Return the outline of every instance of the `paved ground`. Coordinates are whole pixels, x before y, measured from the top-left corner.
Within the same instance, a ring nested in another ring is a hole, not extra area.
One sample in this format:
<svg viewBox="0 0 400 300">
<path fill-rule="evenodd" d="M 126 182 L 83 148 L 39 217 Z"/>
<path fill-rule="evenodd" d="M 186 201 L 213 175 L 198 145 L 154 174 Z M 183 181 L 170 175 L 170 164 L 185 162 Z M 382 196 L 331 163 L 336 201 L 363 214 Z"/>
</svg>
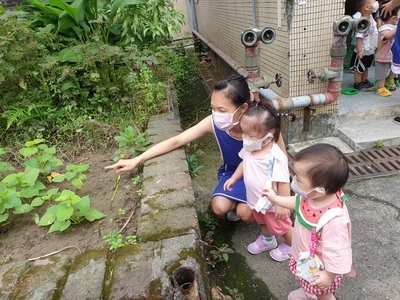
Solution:
<svg viewBox="0 0 400 300">
<path fill-rule="evenodd" d="M 347 278 L 336 294 L 337 299 L 346 300 L 360 299 L 369 300 L 376 300 L 387 299 L 400 300 L 400 203 L 397 197 L 400 190 L 400 173 L 384 177 L 379 177 L 348 182 L 344 189 L 349 197 L 348 206 L 352 221 L 353 249 L 353 262 L 358 275 L 354 278 Z M 259 231 L 258 224 L 249 224 L 239 221 L 233 225 L 235 229 L 232 241 L 234 250 L 244 256 L 247 263 L 254 272 L 254 276 L 262 280 L 269 288 L 271 295 L 262 299 L 275 299 L 282 300 L 286 299 L 289 292 L 299 287 L 287 267 L 287 262 L 276 262 L 271 259 L 268 253 L 257 255 L 252 255 L 247 252 L 246 246 L 257 238 Z M 400 89 L 397 89 L 391 96 L 386 98 L 379 96 L 374 92 L 361 92 L 356 95 L 349 96 L 341 95 L 338 100 L 339 105 L 338 114 L 352 114 L 365 111 L 366 118 L 372 110 L 376 118 L 387 120 L 383 122 L 379 122 L 374 131 L 396 130 L 400 133 L 400 127 L 392 126 L 394 118 L 397 114 L 400 103 Z M 342 87 L 352 87 L 354 81 L 353 76 L 349 70 L 344 70 Z M 374 79 L 374 69 L 371 67 L 369 79 L 372 83 Z M 254 288 L 257 289 L 257 280 L 254 280 Z M 244 294 L 244 299 L 250 299 Z M 375 122 L 373 117 L 371 123 Z"/>
<path fill-rule="evenodd" d="M 395 300 L 400 300 L 400 278 L 399 274 L 400 262 L 400 205 L 397 197 L 399 192 L 400 180 L 400 173 L 387 177 L 368 179 L 349 182 L 345 188 L 349 198 L 348 205 L 352 222 L 353 246 L 353 259 L 357 274 L 356 278 L 346 279 L 336 295 L 338 299 L 349 300 L 359 299 L 372 300 L 388 299 Z M 267 253 L 256 255 L 249 254 L 246 249 L 247 244 L 253 241 L 259 234 L 258 226 L 254 224 L 247 224 L 241 221 L 236 226 L 233 238 L 233 246 L 235 251 L 245 256 L 247 262 L 254 271 L 254 275 L 258 277 L 264 281 L 272 294 L 280 300 L 287 299 L 288 293 L 298 287 L 296 282 L 287 267 L 287 262 L 274 262 Z"/>
<path fill-rule="evenodd" d="M 348 205 L 352 221 L 353 247 L 353 259 L 357 274 L 356 278 L 347 279 L 336 294 L 337 298 L 343 300 L 363 299 L 374 300 L 389 299 L 400 300 L 400 203 L 397 198 L 400 191 L 400 173 L 391 176 L 353 181 L 346 185 L 345 190 L 349 197 Z M 287 262 L 274 262 L 267 253 L 255 256 L 248 253 L 246 249 L 247 244 L 251 242 L 259 235 L 258 225 L 241 222 L 237 226 L 233 238 L 233 243 L 235 250 L 245 256 L 246 260 L 257 276 L 265 282 L 270 290 L 271 294 L 280 300 L 286 299 L 289 292 L 298 288 L 297 283 L 287 268 Z M 386 98 L 379 96 L 374 92 L 361 92 L 356 95 L 348 96 L 341 95 L 339 99 L 339 114 L 353 113 L 358 111 L 374 109 L 378 111 L 390 106 L 400 104 L 400 89 L 396 89 L 391 96 Z M 351 87 L 353 83 L 353 76 L 348 69 L 344 71 L 342 87 Z M 387 114 L 389 125 L 376 129 L 383 132 L 393 123 L 392 118 L 396 116 L 395 111 Z M 372 67 L 369 77 L 371 82 L 374 77 L 374 70 Z M 400 131 L 400 127 L 391 129 Z M 385 118 L 382 114 L 379 118 Z"/>
</svg>

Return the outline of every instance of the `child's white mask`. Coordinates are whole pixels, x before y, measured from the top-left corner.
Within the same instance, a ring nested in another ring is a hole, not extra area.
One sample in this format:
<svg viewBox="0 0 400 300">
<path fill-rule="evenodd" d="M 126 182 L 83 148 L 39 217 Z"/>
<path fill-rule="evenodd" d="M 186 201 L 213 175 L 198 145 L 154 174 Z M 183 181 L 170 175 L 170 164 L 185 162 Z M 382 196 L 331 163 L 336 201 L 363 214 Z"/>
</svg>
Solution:
<svg viewBox="0 0 400 300">
<path fill-rule="evenodd" d="M 317 198 L 325 195 L 325 189 L 322 187 L 317 187 L 307 193 L 303 191 L 299 190 L 295 182 L 295 181 L 294 177 L 291 183 L 291 188 L 294 193 L 306 198 L 309 199 Z"/>
<path fill-rule="evenodd" d="M 268 132 L 263 138 L 256 140 L 250 140 L 243 138 L 243 147 L 246 151 L 251 152 L 259 150 L 261 150 L 263 145 L 262 145 L 265 140 L 270 137 L 273 137 L 272 133 Z M 271 141 L 269 140 L 264 146 L 268 144 Z"/>
<path fill-rule="evenodd" d="M 215 125 L 218 129 L 225 131 L 229 130 L 238 124 L 241 117 L 241 114 L 239 117 L 237 121 L 233 123 L 233 118 L 234 114 L 238 111 L 241 106 L 240 106 L 232 113 L 222 113 L 216 112 L 212 109 L 212 118 Z"/>
<path fill-rule="evenodd" d="M 373 13 L 377 12 L 379 8 L 379 2 L 375 1 L 373 5 Z"/>
</svg>

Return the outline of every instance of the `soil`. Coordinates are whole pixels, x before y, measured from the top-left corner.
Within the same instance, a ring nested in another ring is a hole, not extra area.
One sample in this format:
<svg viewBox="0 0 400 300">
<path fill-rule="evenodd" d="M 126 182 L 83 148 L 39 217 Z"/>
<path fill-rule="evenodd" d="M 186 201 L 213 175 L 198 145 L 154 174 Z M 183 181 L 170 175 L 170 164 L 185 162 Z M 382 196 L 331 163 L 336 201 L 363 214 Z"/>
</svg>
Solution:
<svg viewBox="0 0 400 300">
<path fill-rule="evenodd" d="M 46 208 L 44 207 L 23 215 L 15 215 L 11 223 L 0 228 L 0 264 L 19 261 L 45 256 L 54 252 L 61 250 L 72 257 L 89 249 L 96 249 L 110 247 L 103 238 L 114 229 L 120 229 L 125 225 L 121 233 L 124 237 L 136 234 L 139 209 L 137 205 L 140 199 L 136 192 L 139 187 L 134 184 L 132 178 L 138 175 L 133 173 L 121 175 L 116 195 L 111 205 L 111 200 L 114 193 L 114 186 L 117 175 L 112 171 L 105 171 L 104 167 L 113 163 L 113 159 L 116 148 L 110 148 L 85 153 L 63 164 L 72 164 L 89 163 L 90 167 L 86 173 L 87 179 L 84 183 L 84 190 L 77 192 L 80 196 L 89 195 L 92 209 L 96 209 L 107 216 L 93 222 L 86 221 L 72 225 L 63 232 L 48 233 L 49 227 L 38 227 L 32 219 L 35 212 L 42 216 Z"/>
</svg>

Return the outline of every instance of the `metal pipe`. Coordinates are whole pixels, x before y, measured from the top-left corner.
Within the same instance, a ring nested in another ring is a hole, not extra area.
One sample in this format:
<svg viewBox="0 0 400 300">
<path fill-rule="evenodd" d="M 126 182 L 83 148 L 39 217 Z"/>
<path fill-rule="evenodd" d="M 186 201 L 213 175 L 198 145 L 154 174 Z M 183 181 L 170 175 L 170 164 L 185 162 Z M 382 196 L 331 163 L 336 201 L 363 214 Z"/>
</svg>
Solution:
<svg viewBox="0 0 400 300">
<path fill-rule="evenodd" d="M 223 52 L 217 47 L 203 36 L 201 34 L 194 30 L 191 31 L 195 35 L 200 39 L 211 49 L 219 56 L 233 69 L 240 75 L 241 75 L 246 78 L 247 78 L 249 73 L 248 72 L 244 66 L 240 65 L 238 65 Z"/>
<path fill-rule="evenodd" d="M 196 275 L 195 271 L 191 268 L 186 266 L 181 266 L 174 270 L 173 275 L 173 279 L 174 285 L 181 293 L 185 299 L 190 300 L 200 300 L 200 296 L 197 281 Z"/>
<path fill-rule="evenodd" d="M 257 24 L 256 11 L 256 1 L 254 0 L 252 0 L 252 4 L 253 18 L 253 24 L 255 28 L 257 28 Z"/>
<path fill-rule="evenodd" d="M 316 94 L 306 95 L 298 97 L 286 98 L 275 97 L 274 99 L 269 99 L 275 108 L 280 111 L 290 110 L 296 108 L 303 108 L 318 105 L 324 105 L 334 103 L 339 97 L 341 89 L 341 83 L 343 75 L 343 68 L 344 58 L 347 50 L 346 41 L 347 36 L 334 33 L 332 44 L 330 52 L 331 58 L 331 63 L 328 69 L 329 74 L 334 74 L 337 76 L 330 76 L 328 85 L 326 92 Z M 262 96 L 264 96 L 263 91 L 260 91 Z"/>
</svg>

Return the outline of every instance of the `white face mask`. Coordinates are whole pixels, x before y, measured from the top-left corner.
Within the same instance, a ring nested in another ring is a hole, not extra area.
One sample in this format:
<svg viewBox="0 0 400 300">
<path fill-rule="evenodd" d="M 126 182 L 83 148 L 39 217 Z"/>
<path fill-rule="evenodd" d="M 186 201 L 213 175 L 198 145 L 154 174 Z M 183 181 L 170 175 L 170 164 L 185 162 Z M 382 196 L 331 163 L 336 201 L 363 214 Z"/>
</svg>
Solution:
<svg viewBox="0 0 400 300">
<path fill-rule="evenodd" d="M 323 187 L 319 187 L 315 188 L 309 192 L 307 193 L 303 191 L 299 190 L 295 182 L 295 178 L 294 177 L 291 183 L 291 188 L 294 193 L 306 198 L 311 199 L 320 197 L 325 195 L 325 190 Z M 314 192 L 318 192 L 320 194 L 312 193 Z"/>
<path fill-rule="evenodd" d="M 234 124 L 233 121 L 233 117 L 235 113 L 239 110 L 241 106 L 240 106 L 232 113 L 222 113 L 216 112 L 212 109 L 212 118 L 215 125 L 218 129 L 225 131 L 229 130 L 238 124 L 241 116 L 241 114 L 238 119 Z"/>
<path fill-rule="evenodd" d="M 263 145 L 262 145 L 265 140 L 270 137 L 274 137 L 273 136 L 271 133 L 267 133 L 263 138 L 256 140 L 250 140 L 243 138 L 243 147 L 246 151 L 251 152 L 255 151 L 260 150 L 262 149 Z M 268 144 L 270 141 L 270 140 L 265 143 L 264 146 Z"/>
<path fill-rule="evenodd" d="M 374 2 L 373 6 L 372 4 L 373 9 L 373 13 L 377 12 L 379 8 L 379 3 L 378 2 Z"/>
</svg>

